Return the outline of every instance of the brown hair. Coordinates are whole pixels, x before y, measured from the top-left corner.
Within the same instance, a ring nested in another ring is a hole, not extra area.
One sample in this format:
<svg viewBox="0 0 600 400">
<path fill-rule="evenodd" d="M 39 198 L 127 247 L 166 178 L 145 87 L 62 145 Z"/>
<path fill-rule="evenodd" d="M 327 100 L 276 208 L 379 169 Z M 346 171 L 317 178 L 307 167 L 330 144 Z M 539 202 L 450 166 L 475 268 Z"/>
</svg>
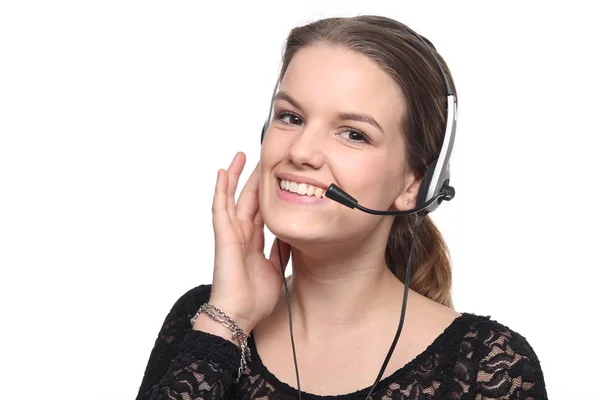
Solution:
<svg viewBox="0 0 600 400">
<path fill-rule="evenodd" d="M 417 176 L 422 177 L 427 167 L 438 157 L 442 145 L 446 120 L 446 90 L 442 73 L 432 53 L 436 56 L 446 73 L 454 91 L 454 85 L 449 71 L 444 61 L 427 39 L 423 38 L 429 48 L 406 26 L 395 20 L 378 16 L 360 16 L 351 18 L 327 18 L 291 30 L 286 42 L 280 78 L 282 78 L 293 56 L 303 47 L 320 42 L 343 46 L 372 59 L 386 71 L 397 83 L 404 96 L 407 106 L 405 118 L 399 124 L 400 131 L 404 133 L 407 146 L 406 156 L 409 167 Z M 451 264 L 447 247 L 439 231 L 430 218 L 426 215 L 415 237 L 410 287 L 417 292 L 445 306 L 452 307 L 451 292 Z M 395 217 L 388 239 L 385 256 L 388 267 L 403 283 L 417 215 Z"/>
</svg>

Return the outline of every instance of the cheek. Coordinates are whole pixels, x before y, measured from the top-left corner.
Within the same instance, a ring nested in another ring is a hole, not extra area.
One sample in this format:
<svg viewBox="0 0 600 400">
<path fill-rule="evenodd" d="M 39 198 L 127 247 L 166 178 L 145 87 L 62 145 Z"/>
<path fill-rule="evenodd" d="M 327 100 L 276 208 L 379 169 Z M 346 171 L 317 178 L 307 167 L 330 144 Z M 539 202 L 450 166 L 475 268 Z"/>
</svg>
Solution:
<svg viewBox="0 0 600 400">
<path fill-rule="evenodd" d="M 287 152 L 287 145 L 284 141 L 283 135 L 279 132 L 274 131 L 273 129 L 269 129 L 267 132 L 261 145 L 261 151 L 260 153 L 261 163 L 268 166 L 272 166 L 281 160 L 286 156 Z"/>
<path fill-rule="evenodd" d="M 339 165 L 343 170 L 340 169 L 337 175 L 342 186 L 347 192 L 358 200 L 362 204 L 371 208 L 387 209 L 394 201 L 399 193 L 399 189 L 401 186 L 401 178 L 400 167 L 396 167 L 397 161 L 388 156 L 380 156 L 378 157 L 364 157 L 353 160 L 347 159 Z"/>
</svg>

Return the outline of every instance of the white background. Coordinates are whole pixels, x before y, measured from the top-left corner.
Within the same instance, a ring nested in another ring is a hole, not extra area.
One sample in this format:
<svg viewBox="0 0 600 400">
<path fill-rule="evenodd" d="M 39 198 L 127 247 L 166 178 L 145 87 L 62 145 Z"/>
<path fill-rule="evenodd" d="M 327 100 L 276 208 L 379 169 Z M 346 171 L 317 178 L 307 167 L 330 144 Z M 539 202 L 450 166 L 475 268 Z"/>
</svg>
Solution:
<svg viewBox="0 0 600 400">
<path fill-rule="evenodd" d="M 282 1 L 275 3 L 116 1 L 15 1 L 0 4 L 0 349 L 0 397 L 134 399 L 151 349 L 163 319 L 176 299 L 191 287 L 211 282 L 213 245 L 210 207 L 217 168 L 226 167 L 237 150 L 245 151 L 252 166 L 258 161 L 260 129 L 266 115 L 286 33 L 293 27 L 323 17 L 364 13 L 382 14 L 400 20 L 431 40 L 448 62 L 458 87 L 460 115 L 452 167 L 456 198 L 432 214 L 449 244 L 454 265 L 454 295 L 456 310 L 489 315 L 525 336 L 540 358 L 552 399 L 590 398 L 594 391 L 598 358 L 596 331 L 591 328 L 597 309 L 598 186 L 597 173 L 599 67 L 596 12 L 574 2 L 503 2 L 343 1 Z"/>
</svg>

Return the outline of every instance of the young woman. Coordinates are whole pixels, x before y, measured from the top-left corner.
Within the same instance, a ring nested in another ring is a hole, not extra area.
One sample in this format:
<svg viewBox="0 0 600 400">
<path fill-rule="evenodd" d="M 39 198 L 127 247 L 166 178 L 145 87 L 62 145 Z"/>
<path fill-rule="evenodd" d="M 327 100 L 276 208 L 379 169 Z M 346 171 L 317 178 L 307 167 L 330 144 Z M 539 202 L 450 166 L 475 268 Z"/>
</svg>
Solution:
<svg viewBox="0 0 600 400">
<path fill-rule="evenodd" d="M 447 89 L 455 90 L 446 65 L 430 43 L 396 20 L 373 16 L 325 19 L 292 30 L 286 43 L 281 72 L 262 146 L 260 160 L 235 203 L 234 196 L 246 157 L 238 152 L 227 171 L 219 170 L 213 201 L 213 221 L 215 237 L 215 261 L 212 285 L 200 285 L 181 297 L 167 317 L 152 352 L 137 399 L 380 399 L 547 399 L 540 363 L 526 339 L 488 317 L 456 312 L 452 307 L 450 262 L 443 239 L 428 216 L 421 213 L 392 217 L 364 213 L 344 206 L 322 195 L 332 182 L 345 190 L 364 206 L 375 210 L 412 210 L 422 201 L 417 197 L 427 169 L 441 154 L 447 122 Z M 403 303 L 406 307 L 400 336 L 377 383 L 376 378 L 396 333 Z M 264 257 L 264 224 L 277 236 L 268 259 Z M 283 269 L 291 257 L 292 273 L 285 283 Z M 411 276 L 406 302 L 403 282 Z M 412 261 L 412 274 L 406 271 Z"/>
</svg>

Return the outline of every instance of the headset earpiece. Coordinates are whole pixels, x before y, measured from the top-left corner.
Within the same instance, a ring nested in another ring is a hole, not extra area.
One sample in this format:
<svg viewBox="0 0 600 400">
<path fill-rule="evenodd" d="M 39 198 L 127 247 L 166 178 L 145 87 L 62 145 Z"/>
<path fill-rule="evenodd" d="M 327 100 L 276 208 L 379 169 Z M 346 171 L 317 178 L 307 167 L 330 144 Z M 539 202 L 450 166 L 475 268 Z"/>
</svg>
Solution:
<svg viewBox="0 0 600 400">
<path fill-rule="evenodd" d="M 416 203 L 416 208 L 420 208 L 427 200 L 427 196 L 430 187 L 432 183 L 432 180 L 437 162 L 436 160 L 429 165 L 424 174 L 421 182 L 417 196 Z"/>
</svg>

